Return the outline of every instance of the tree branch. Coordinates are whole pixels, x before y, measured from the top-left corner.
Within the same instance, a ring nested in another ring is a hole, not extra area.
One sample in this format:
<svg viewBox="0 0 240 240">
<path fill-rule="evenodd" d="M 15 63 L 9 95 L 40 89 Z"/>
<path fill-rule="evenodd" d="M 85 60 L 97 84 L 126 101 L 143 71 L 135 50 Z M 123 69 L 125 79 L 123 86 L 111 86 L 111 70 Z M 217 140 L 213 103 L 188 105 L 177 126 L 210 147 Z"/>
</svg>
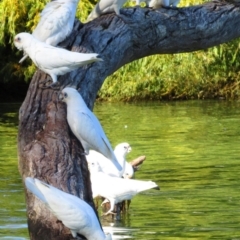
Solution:
<svg viewBox="0 0 240 240">
<path fill-rule="evenodd" d="M 153 10 L 149 8 L 140 8 L 142 7 L 120 9 L 121 15 L 110 14 L 104 15 L 84 25 L 76 21 L 75 27 L 71 36 L 60 46 L 67 47 L 72 46 L 72 51 L 91 52 L 98 52 L 105 61 L 94 65 L 84 70 L 80 69 L 71 74 L 71 78 L 77 88 L 83 88 L 82 94 L 84 99 L 89 103 L 90 108 L 92 108 L 98 91 L 101 87 L 106 77 L 110 75 L 124 65 L 140 58 L 155 54 L 168 54 L 195 51 L 208 48 L 231 40 L 240 36 L 240 4 L 231 4 L 223 2 L 212 2 L 201 5 L 183 8 L 171 9 L 162 8 L 158 10 Z M 59 79 L 66 79 L 64 76 Z M 61 83 L 65 85 L 66 81 Z"/>
<path fill-rule="evenodd" d="M 159 54 L 187 52 L 208 48 L 236 38 L 240 36 L 240 5 L 218 2 L 185 8 L 152 10 L 148 8 L 129 8 L 121 9 L 121 15 L 110 14 L 104 15 L 86 24 L 82 24 L 76 20 L 73 32 L 60 46 L 73 51 L 84 52 L 95 52 L 100 54 L 104 61 L 92 64 L 57 78 L 62 88 L 72 86 L 78 88 L 87 104 L 92 110 L 97 93 L 106 77 L 110 75 L 125 64 L 137 59 L 154 54 Z M 33 77 L 26 97 L 19 112 L 19 133 L 18 137 L 19 169 L 22 177 L 36 177 L 52 185 L 82 198 L 93 205 L 90 180 L 85 157 L 80 153 L 83 151 L 80 143 L 70 131 L 66 119 L 66 106 L 58 100 L 58 90 L 38 88 L 40 83 L 51 77 L 38 70 Z M 31 239 L 54 239 L 69 240 L 71 236 L 68 229 L 64 228 L 48 210 L 31 194 L 26 194 L 28 220 Z"/>
</svg>

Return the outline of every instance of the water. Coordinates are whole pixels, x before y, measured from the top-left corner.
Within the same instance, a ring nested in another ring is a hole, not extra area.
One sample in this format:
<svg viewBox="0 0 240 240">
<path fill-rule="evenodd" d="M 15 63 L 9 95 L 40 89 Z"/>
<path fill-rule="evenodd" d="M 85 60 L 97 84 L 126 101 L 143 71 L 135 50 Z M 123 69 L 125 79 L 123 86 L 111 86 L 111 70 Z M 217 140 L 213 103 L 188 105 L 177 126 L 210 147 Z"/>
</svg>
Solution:
<svg viewBox="0 0 240 240">
<path fill-rule="evenodd" d="M 130 104 L 100 103 L 95 107 L 95 112 L 99 118 L 109 138 L 114 146 L 121 142 L 129 142 L 132 147 L 132 151 L 128 156 L 129 161 L 141 155 L 146 155 L 147 159 L 141 168 L 136 174 L 137 179 L 153 180 L 161 187 L 161 191 L 153 190 L 139 194 L 132 201 L 129 212 L 123 216 L 121 221 L 117 222 L 107 218 L 101 218 L 102 223 L 106 230 L 114 233 L 114 239 L 152 240 L 207 239 L 218 239 L 235 240 L 240 239 L 240 181 L 239 177 L 240 167 L 239 157 L 240 129 L 239 125 L 240 113 L 240 102 L 190 101 L 186 102 L 163 102 Z M 0 111 L 0 208 L 0 239 L 28 239 L 23 188 L 17 167 L 17 155 L 16 144 L 18 104 L 0 104 Z"/>
<path fill-rule="evenodd" d="M 17 114 L 20 104 L 0 104 L 0 239 L 13 239 L 17 240 L 24 239 L 28 239 L 28 235 L 25 212 L 25 202 L 22 184 L 20 176 L 18 172 L 17 165 L 17 141 L 16 137 L 17 133 L 17 124 L 18 118 Z"/>
</svg>

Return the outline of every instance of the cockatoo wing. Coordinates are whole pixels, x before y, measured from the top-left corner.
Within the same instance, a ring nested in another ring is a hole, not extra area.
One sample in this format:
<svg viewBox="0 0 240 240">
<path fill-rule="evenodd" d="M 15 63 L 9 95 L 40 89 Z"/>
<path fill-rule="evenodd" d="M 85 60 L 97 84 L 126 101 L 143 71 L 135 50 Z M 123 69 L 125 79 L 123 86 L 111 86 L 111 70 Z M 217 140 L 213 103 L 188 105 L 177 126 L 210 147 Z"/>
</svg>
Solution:
<svg viewBox="0 0 240 240">
<path fill-rule="evenodd" d="M 59 220 L 61 220 L 64 224 L 66 226 L 71 229 L 78 231 L 80 225 L 79 222 L 81 222 L 82 227 L 86 225 L 92 225 L 91 218 L 88 209 L 89 205 L 80 199 L 70 194 L 68 194 L 58 189 L 40 181 L 37 179 L 33 179 L 28 177 L 25 180 L 26 187 L 35 195 L 45 203 Z"/>
<path fill-rule="evenodd" d="M 78 139 L 82 143 L 85 153 L 88 154 L 90 149 L 95 150 L 99 152 L 112 161 L 118 170 L 121 170 L 122 168 L 119 164 L 115 156 L 110 143 L 106 136 L 102 127 L 100 123 L 94 114 L 90 110 L 87 106 L 82 97 L 76 89 L 72 88 L 64 88 L 62 91 L 62 99 L 66 102 L 67 106 L 67 120 L 70 127 L 73 133 Z"/>
<path fill-rule="evenodd" d="M 87 158 L 88 163 L 94 162 L 99 164 L 99 168 L 100 167 L 102 172 L 104 172 L 104 173 L 114 177 L 121 177 L 120 171 L 119 171 L 110 159 L 107 158 L 100 153 L 94 150 L 90 150 L 88 155 L 86 155 L 86 160 Z"/>
<path fill-rule="evenodd" d="M 115 199 L 116 203 L 120 202 L 121 201 L 130 199 L 135 195 L 137 194 L 137 190 L 136 192 L 135 189 L 128 186 L 122 181 L 117 181 L 121 179 L 122 178 L 110 177 L 109 175 L 109 179 L 105 179 L 99 178 L 97 182 L 93 182 L 94 185 L 96 185 L 95 189 L 96 188 L 99 195 L 108 199 Z M 122 179 L 123 181 L 124 180 L 126 179 Z M 101 182 L 101 186 L 100 184 Z"/>
<path fill-rule="evenodd" d="M 99 172 L 98 174 L 94 173 L 93 175 L 91 174 L 92 185 L 94 185 L 94 187 L 100 196 L 102 196 L 108 199 L 113 198 L 111 199 L 116 199 L 117 202 L 124 200 L 130 199 L 138 193 L 152 188 L 159 189 L 158 185 L 155 183 L 151 181 L 145 181 L 129 179 L 118 178 L 109 176 L 103 173 Z"/>
<path fill-rule="evenodd" d="M 115 162 L 115 167 L 116 165 L 118 169 L 122 169 L 117 160 L 115 156 L 110 143 L 99 121 L 95 115 L 89 110 L 89 113 L 94 125 L 96 126 L 96 128 L 100 135 L 104 143 L 105 147 L 104 151 L 100 151 L 103 155 L 109 159 L 113 160 L 114 158 Z"/>
<path fill-rule="evenodd" d="M 93 162 L 98 162 L 101 168 L 101 162 L 104 161 L 108 161 L 109 163 L 109 159 L 108 159 L 100 153 L 94 150 L 90 150 L 88 155 L 86 155 L 86 160 L 87 158 L 88 163 Z"/>
<path fill-rule="evenodd" d="M 69 109 L 68 112 L 68 122 L 70 122 L 69 126 L 70 125 L 74 134 L 79 136 L 76 137 L 81 138 L 84 149 L 92 149 L 98 151 L 113 162 L 117 169 L 122 169 L 118 162 L 117 161 L 110 144 L 103 130 L 101 125 L 98 120 L 92 112 L 87 108 L 86 108 L 81 111 L 75 111 L 72 113 Z M 89 146 L 84 146 L 84 145 L 88 145 Z"/>
<path fill-rule="evenodd" d="M 108 180 L 111 180 L 112 182 L 112 186 L 109 185 L 108 188 L 109 194 L 111 197 L 118 198 L 130 199 L 139 192 L 154 188 L 158 187 L 156 183 L 149 181 L 144 181 L 129 179 L 116 178 L 112 178 Z"/>
<path fill-rule="evenodd" d="M 87 239 L 102 240 L 106 237 L 102 231 L 95 213 L 91 207 L 86 202 L 75 196 L 64 192 L 37 179 L 33 179 L 28 176 L 25 180 L 26 187 L 34 194 L 43 201 L 54 214 L 57 218 L 63 222 L 63 224 L 71 230 L 73 236 L 76 237 L 77 233 L 84 235 Z"/>
<path fill-rule="evenodd" d="M 75 127 L 74 132 L 78 133 L 78 134 L 82 140 L 88 144 L 90 149 L 94 149 L 98 151 L 99 152 L 101 152 L 107 147 L 103 136 L 102 131 L 98 124 L 96 124 L 96 121 L 94 121 L 93 115 L 87 113 L 82 111 L 75 112 L 74 116 L 71 121 L 72 123 L 71 125 Z M 79 122 L 80 120 L 80 124 L 79 126 Z"/>
<path fill-rule="evenodd" d="M 44 195 L 37 187 L 35 183 L 34 179 L 33 179 L 29 177 L 28 176 L 25 180 L 25 184 L 28 190 L 30 191 L 42 201 L 46 204 L 47 204 L 47 201 Z"/>
<path fill-rule="evenodd" d="M 43 18 L 49 15 L 54 14 L 55 11 L 56 13 L 56 10 L 60 8 L 64 3 L 64 1 L 52 1 L 48 3 L 47 3 L 40 15 L 41 17 L 42 18 Z"/>
<path fill-rule="evenodd" d="M 74 69 L 78 66 L 81 66 L 95 61 L 99 61 L 101 59 L 97 58 L 98 54 L 92 53 L 86 54 L 68 51 L 60 48 L 56 48 L 46 44 L 42 43 L 42 44 L 39 42 L 37 50 L 35 53 L 34 58 L 37 66 L 41 66 L 45 69 L 51 70 L 57 68 L 61 68 L 61 67 L 70 69 Z M 29 56 L 32 58 L 32 55 Z M 45 57 L 48 56 L 50 57 Z"/>
<path fill-rule="evenodd" d="M 81 229 L 87 227 L 91 227 L 92 223 L 91 215 L 86 211 L 89 206 L 83 201 L 79 199 L 78 198 L 76 203 L 76 200 L 67 196 L 64 195 L 66 194 L 60 194 L 55 191 L 53 191 L 49 193 L 48 192 L 46 197 L 48 201 L 48 205 L 50 209 L 51 209 L 58 219 L 62 221 L 65 226 L 76 232 L 78 232 L 80 228 Z"/>
<path fill-rule="evenodd" d="M 73 25 L 75 15 L 76 11 L 76 6 L 75 9 L 72 7 L 73 3 L 68 3 L 57 1 L 51 1 L 53 2 L 48 3 L 44 9 L 41 14 L 41 18 L 36 28 L 33 32 L 33 36 L 37 38 L 39 40 L 44 42 L 48 39 L 54 36 L 54 39 L 51 39 L 48 43 L 54 46 L 56 46 L 59 42 L 63 40 L 71 33 Z"/>
</svg>

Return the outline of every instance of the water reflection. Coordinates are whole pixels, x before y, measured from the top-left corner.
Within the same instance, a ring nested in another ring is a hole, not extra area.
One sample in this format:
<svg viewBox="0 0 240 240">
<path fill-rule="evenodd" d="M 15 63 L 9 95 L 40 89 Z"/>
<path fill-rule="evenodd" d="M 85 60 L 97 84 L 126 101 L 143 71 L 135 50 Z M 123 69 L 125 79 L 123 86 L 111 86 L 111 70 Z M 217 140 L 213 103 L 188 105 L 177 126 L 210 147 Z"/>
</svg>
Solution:
<svg viewBox="0 0 240 240">
<path fill-rule="evenodd" d="M 130 142 L 133 151 L 127 156 L 129 160 L 144 154 L 148 157 L 135 177 L 139 179 L 151 179 L 161 186 L 161 192 L 154 191 L 144 192 L 133 198 L 129 212 L 118 222 L 103 218 L 101 220 L 106 231 L 113 232 L 114 239 L 145 239 L 149 240 L 190 239 L 240 239 L 240 206 L 239 197 L 240 183 L 239 178 L 240 166 L 239 162 L 240 150 L 239 146 L 240 138 L 240 131 L 239 122 L 240 112 L 239 103 L 203 101 L 201 102 L 191 101 L 170 103 L 158 102 L 152 103 L 122 104 L 101 103 L 96 105 L 95 110 L 109 138 L 114 146 L 121 142 Z M 25 214 L 25 207 L 22 183 L 17 168 L 16 134 L 17 130 L 17 113 L 19 105 L 10 104 L 1 105 L 0 110 L 0 239 L 28 239 L 28 235 Z"/>
<path fill-rule="evenodd" d="M 112 227 L 103 227 L 103 229 L 105 233 L 109 233 L 111 234 L 113 239 L 129 239 L 133 238 L 130 234 L 135 231 L 136 231 L 138 230 L 134 230 L 130 228 L 118 227 L 119 226 L 115 227 L 113 226 L 115 225 L 114 222 Z"/>
</svg>

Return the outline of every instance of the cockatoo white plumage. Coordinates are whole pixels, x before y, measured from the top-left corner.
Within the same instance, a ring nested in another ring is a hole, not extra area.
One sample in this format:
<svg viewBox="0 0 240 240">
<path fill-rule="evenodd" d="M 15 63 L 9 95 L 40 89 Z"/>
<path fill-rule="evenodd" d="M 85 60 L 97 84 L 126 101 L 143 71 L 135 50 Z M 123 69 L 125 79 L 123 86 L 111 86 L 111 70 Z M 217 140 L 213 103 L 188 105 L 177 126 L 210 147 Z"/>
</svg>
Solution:
<svg viewBox="0 0 240 240">
<path fill-rule="evenodd" d="M 32 33 L 33 36 L 39 40 L 48 44 L 54 46 L 63 41 L 72 31 L 77 7 L 79 0 L 56 0 L 48 3 L 45 7 L 41 13 L 41 17 L 38 24 Z"/>
<path fill-rule="evenodd" d="M 110 143 L 104 132 L 103 128 L 97 118 L 93 113 L 87 106 L 79 92 L 73 88 L 67 87 L 62 90 L 61 97 L 63 101 L 67 103 L 67 120 L 71 130 L 81 143 L 84 149 L 85 155 L 89 154 L 89 150 L 92 149 L 99 152 L 112 161 L 116 168 L 117 168 L 120 172 L 122 168 L 118 162 L 113 151 Z"/>
<path fill-rule="evenodd" d="M 101 227 L 95 213 L 90 205 L 76 196 L 66 193 L 37 179 L 27 177 L 25 180 L 25 184 L 28 190 L 32 193 L 47 205 L 47 206 L 59 220 L 61 220 L 64 225 L 69 228 L 73 236 L 76 237 L 78 233 L 84 236 L 88 239 L 95 240 L 112 240 L 111 234 L 105 235 L 101 228 Z"/>
<path fill-rule="evenodd" d="M 151 0 L 149 4 L 149 8 L 150 7 L 154 9 L 157 9 L 163 7 L 175 7 L 175 9 L 180 1 L 181 0 Z"/>
<path fill-rule="evenodd" d="M 32 60 L 37 67 L 43 71 L 51 76 L 53 83 L 57 82 L 57 75 L 63 75 L 80 67 L 93 62 L 102 61 L 102 59 L 98 58 L 98 54 L 94 53 L 84 53 L 72 52 L 64 49 L 51 46 L 34 38 L 31 34 L 27 33 L 18 33 L 14 38 L 14 43 L 16 47 L 20 50 L 24 50 Z"/>
<path fill-rule="evenodd" d="M 116 177 L 112 177 L 102 172 L 100 167 L 97 162 L 93 161 L 94 162 L 88 162 L 88 164 L 91 176 L 92 190 L 93 194 L 93 198 L 100 196 L 105 198 L 109 200 L 110 204 L 110 208 L 106 215 L 110 213 L 114 210 L 114 205 L 125 200 L 129 200 L 133 198 L 137 193 L 151 189 L 159 189 L 158 185 L 154 182 L 150 181 L 146 181 L 130 179 L 125 179 Z"/>
<path fill-rule="evenodd" d="M 130 178 L 133 176 L 134 172 L 133 168 L 126 160 L 126 155 L 131 151 L 131 147 L 128 143 L 124 142 L 117 145 L 114 150 L 114 153 L 119 164 L 121 165 L 122 169 L 123 170 L 119 171 L 118 170 L 111 161 L 98 152 L 91 150 L 89 151 L 89 155 L 86 156 L 88 162 L 89 161 L 97 161 L 102 171 L 110 176 L 119 177 Z"/>
<path fill-rule="evenodd" d="M 127 0 L 100 0 L 95 6 L 91 13 L 89 15 L 87 19 L 87 21 L 91 21 L 96 18 L 102 15 L 103 14 L 114 12 L 118 15 L 120 14 L 120 10 Z"/>
<path fill-rule="evenodd" d="M 140 6 L 141 1 L 142 2 L 145 2 L 147 8 L 149 6 L 149 2 L 152 0 L 136 0 L 136 6 Z"/>
<path fill-rule="evenodd" d="M 40 41 L 41 41 L 53 46 L 57 46 L 58 43 L 62 42 L 65 38 L 71 34 L 73 28 L 76 11 L 79 0 L 56 0 L 48 3 L 43 10 L 40 15 L 40 20 L 38 24 L 32 33 L 33 36 Z M 26 59 L 28 55 L 24 52 L 24 57 L 18 62 L 22 63 Z"/>
</svg>

